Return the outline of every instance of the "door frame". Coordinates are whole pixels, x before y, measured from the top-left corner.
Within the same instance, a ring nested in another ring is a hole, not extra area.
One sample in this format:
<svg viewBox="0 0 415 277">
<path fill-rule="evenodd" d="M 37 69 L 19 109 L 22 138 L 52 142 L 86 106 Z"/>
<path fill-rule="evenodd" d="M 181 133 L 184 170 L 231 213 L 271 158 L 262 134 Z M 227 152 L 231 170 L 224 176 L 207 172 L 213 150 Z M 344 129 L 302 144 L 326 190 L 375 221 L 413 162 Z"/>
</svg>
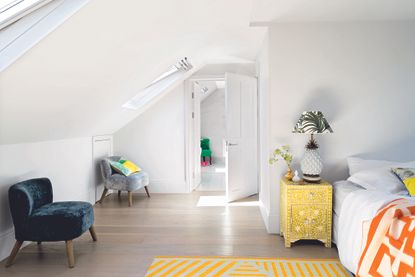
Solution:
<svg viewBox="0 0 415 277">
<path fill-rule="evenodd" d="M 184 99 L 185 115 L 185 154 L 184 152 L 185 160 L 185 173 L 186 191 L 189 193 L 193 191 L 195 187 L 193 176 L 193 170 L 192 157 L 194 154 L 192 147 L 193 129 L 192 115 L 193 109 L 193 101 L 192 97 L 193 89 L 193 83 L 197 81 L 221 81 L 225 80 L 225 74 L 220 74 L 216 75 L 196 75 L 189 78 L 184 81 L 184 91 L 185 95 Z M 261 115 L 260 108 L 261 108 L 259 99 L 260 95 L 259 91 L 260 89 L 258 80 L 258 76 L 251 76 L 257 79 L 257 145 L 258 143 L 257 152 L 257 178 L 258 192 L 261 192 L 261 175 L 262 170 L 261 155 L 261 151 L 263 146 L 261 146 L 262 139 L 260 136 L 260 113 Z"/>
<path fill-rule="evenodd" d="M 225 81 L 225 74 L 220 75 L 209 75 L 193 76 L 187 79 L 184 83 L 184 87 L 185 95 L 184 99 L 185 115 L 185 170 L 186 188 L 187 192 L 191 192 L 199 185 L 194 183 L 194 176 L 193 178 L 195 164 L 192 162 L 194 154 L 194 148 L 192 143 L 194 134 L 193 121 L 193 105 L 195 100 L 192 96 L 194 87 L 194 82 L 199 81 Z"/>
<path fill-rule="evenodd" d="M 114 150 L 113 141 L 113 136 L 111 135 L 98 135 L 92 137 L 92 154 L 91 152 L 92 158 L 92 182 L 89 194 L 93 192 L 93 198 L 91 194 L 89 196 L 90 200 L 94 205 L 99 199 L 99 195 L 103 192 L 97 193 L 100 178 L 98 177 L 97 176 L 97 169 L 99 172 L 98 166 L 95 161 L 95 143 L 97 142 L 104 141 L 108 141 L 110 146 L 109 152 L 111 157 L 113 154 L 113 148 Z"/>
</svg>

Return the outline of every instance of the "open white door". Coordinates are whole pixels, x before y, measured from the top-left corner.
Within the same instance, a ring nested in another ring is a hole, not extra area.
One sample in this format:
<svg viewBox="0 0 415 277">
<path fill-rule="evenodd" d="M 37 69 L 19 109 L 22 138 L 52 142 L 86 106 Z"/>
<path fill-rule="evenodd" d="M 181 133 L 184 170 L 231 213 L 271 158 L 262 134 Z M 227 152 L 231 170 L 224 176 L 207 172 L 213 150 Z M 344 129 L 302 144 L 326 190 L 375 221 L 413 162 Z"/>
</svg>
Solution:
<svg viewBox="0 0 415 277">
<path fill-rule="evenodd" d="M 227 139 L 227 154 L 226 161 L 227 165 L 226 188 L 226 196 L 228 202 L 238 200 L 252 195 L 258 193 L 257 174 L 257 81 L 255 77 L 246 76 L 230 73 L 226 73 L 225 77 L 226 81 L 226 117 Z"/>
</svg>

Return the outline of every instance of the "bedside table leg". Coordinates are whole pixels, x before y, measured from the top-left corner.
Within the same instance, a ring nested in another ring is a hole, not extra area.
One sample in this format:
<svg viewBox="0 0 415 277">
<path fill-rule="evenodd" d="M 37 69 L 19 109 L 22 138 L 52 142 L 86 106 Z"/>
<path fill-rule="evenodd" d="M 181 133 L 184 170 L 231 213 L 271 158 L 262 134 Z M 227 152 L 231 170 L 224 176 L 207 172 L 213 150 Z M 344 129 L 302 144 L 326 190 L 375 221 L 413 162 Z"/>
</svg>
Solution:
<svg viewBox="0 0 415 277">
<path fill-rule="evenodd" d="M 329 240 L 325 243 L 325 247 L 327 248 L 331 248 L 332 247 L 331 240 Z"/>
<path fill-rule="evenodd" d="M 291 246 L 291 242 L 289 240 L 285 239 L 285 246 L 286 248 L 290 248 Z"/>
</svg>

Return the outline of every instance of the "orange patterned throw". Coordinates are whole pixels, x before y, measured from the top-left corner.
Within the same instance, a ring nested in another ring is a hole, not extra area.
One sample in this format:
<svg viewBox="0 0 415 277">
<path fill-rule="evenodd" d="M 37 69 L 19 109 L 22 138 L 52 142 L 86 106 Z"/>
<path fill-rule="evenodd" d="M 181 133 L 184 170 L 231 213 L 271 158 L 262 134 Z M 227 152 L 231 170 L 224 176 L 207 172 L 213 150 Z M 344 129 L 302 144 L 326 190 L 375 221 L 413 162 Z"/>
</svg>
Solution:
<svg viewBox="0 0 415 277">
<path fill-rule="evenodd" d="M 370 221 L 365 223 L 366 229 L 364 233 L 364 247 L 360 259 L 357 274 L 356 276 L 363 277 L 415 277 L 415 200 L 405 199 L 397 199 L 388 204 L 386 207 L 379 211 L 377 215 Z"/>
</svg>

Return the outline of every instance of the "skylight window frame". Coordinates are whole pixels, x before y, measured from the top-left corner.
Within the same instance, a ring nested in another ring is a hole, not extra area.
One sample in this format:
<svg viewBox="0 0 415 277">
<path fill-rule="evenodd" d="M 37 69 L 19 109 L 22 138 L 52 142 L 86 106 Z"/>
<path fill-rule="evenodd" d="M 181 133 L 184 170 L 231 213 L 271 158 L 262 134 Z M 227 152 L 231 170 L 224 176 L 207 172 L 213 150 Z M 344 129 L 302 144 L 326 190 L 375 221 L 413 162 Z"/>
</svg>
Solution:
<svg viewBox="0 0 415 277">
<path fill-rule="evenodd" d="M 1 30 L 12 24 L 20 19 L 25 16 L 55 0 L 15 0 L 17 1 L 12 1 L 4 6 L 0 8 L 0 30 Z"/>
<path fill-rule="evenodd" d="M 16 61 L 20 57 L 50 33 L 52 32 L 91 0 L 53 0 L 15 22 L 7 27 L 0 30 L 0 73 Z"/>
<path fill-rule="evenodd" d="M 158 77 L 152 81 L 148 87 L 153 85 L 161 81 L 178 72 L 180 70 L 175 66 L 171 66 L 168 70 L 163 73 Z"/>
<path fill-rule="evenodd" d="M 9 0 L 7 4 L 2 4 L 5 6 L 0 6 L 0 14 L 4 12 L 23 1 L 24 0 L 13 0 L 11 1 Z"/>
<path fill-rule="evenodd" d="M 171 86 L 181 79 L 186 73 L 186 72 L 190 71 L 193 67 L 186 57 L 177 63 L 164 72 L 158 77 L 152 81 L 149 85 L 141 90 L 133 97 L 128 101 L 122 105 L 123 108 L 129 110 L 137 110 L 143 107 L 153 99 L 156 98 Z"/>
<path fill-rule="evenodd" d="M 158 77 L 151 82 L 146 88 L 148 88 L 163 80 L 180 71 L 189 71 L 193 67 L 189 62 L 186 56 L 185 58 L 181 60 L 177 63 L 176 64 L 171 66 L 168 70 L 164 72 Z"/>
</svg>

